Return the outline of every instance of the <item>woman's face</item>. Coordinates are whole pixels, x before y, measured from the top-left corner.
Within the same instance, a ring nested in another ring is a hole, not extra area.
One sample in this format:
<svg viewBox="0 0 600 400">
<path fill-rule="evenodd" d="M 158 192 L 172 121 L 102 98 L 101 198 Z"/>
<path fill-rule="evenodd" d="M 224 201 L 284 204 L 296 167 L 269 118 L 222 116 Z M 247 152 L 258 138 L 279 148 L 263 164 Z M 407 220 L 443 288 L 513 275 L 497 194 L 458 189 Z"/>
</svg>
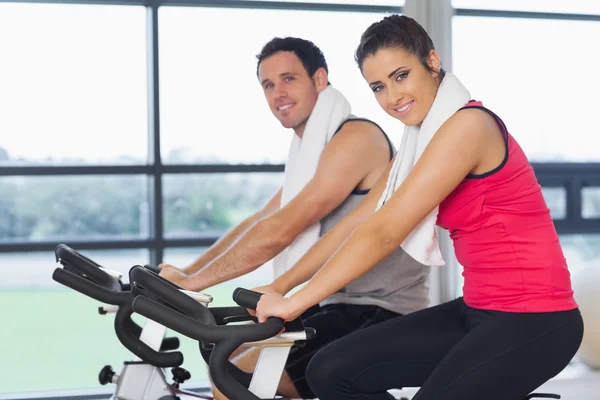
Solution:
<svg viewBox="0 0 600 400">
<path fill-rule="evenodd" d="M 417 57 L 401 48 L 385 48 L 364 59 L 362 66 L 362 72 L 363 76 L 373 91 L 380 106 L 391 116 L 399 120 L 404 124 L 410 126 L 418 126 L 422 123 L 430 109 L 436 95 L 439 84 L 439 73 L 429 71 Z M 440 60 L 436 51 L 432 50 L 428 58 L 428 63 L 434 71 L 440 71 Z"/>
</svg>

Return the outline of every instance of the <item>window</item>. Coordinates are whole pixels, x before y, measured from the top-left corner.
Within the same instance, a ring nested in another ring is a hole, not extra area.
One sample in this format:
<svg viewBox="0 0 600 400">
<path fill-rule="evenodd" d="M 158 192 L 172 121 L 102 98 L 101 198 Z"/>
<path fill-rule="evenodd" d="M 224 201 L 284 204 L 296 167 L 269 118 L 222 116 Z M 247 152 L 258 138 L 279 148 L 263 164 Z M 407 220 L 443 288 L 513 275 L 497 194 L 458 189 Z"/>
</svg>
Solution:
<svg viewBox="0 0 600 400">
<path fill-rule="evenodd" d="M 122 362 L 131 358 L 128 351 L 118 341 L 114 333 L 113 322 L 114 314 L 103 316 L 98 314 L 97 309 L 100 303 L 53 281 L 52 274 L 55 267 L 54 252 L 29 252 L 25 253 L 0 253 L 0 271 L 3 277 L 0 281 L 0 304 L 2 308 L 3 325 L 7 327 L 0 343 L 0 350 L 3 360 L 0 376 L 0 393 L 78 389 L 99 386 L 97 376 L 103 366 L 109 364 L 117 371 L 121 368 Z M 126 273 L 134 264 L 145 264 L 149 262 L 148 250 L 105 250 L 80 252 L 108 268 Z"/>
<path fill-rule="evenodd" d="M 120 176 L 61 176 L 23 177 L 17 176 L 0 178 L 0 242 L 25 241 L 55 241 L 137 239 L 147 238 L 149 234 L 149 216 L 147 180 L 145 176 L 118 175 Z"/>
<path fill-rule="evenodd" d="M 405 0 L 376 0 L 372 1 L 366 0 L 308 0 L 310 1 L 302 0 L 283 0 L 284 2 L 295 3 L 301 2 L 304 3 L 314 3 L 337 4 L 344 4 L 367 5 L 371 5 L 375 6 L 380 5 L 403 6 L 405 4 Z"/>
<path fill-rule="evenodd" d="M 573 274 L 582 269 L 593 265 L 596 266 L 600 266 L 600 233 L 595 234 L 585 234 L 561 235 L 561 244 L 571 272 Z"/>
<path fill-rule="evenodd" d="M 551 216 L 554 220 L 566 218 L 566 189 L 563 187 L 542 187 L 542 192 L 545 200 L 550 211 Z"/>
<path fill-rule="evenodd" d="M 0 3 L 0 52 L 4 61 L 0 64 L 0 99 L 2 141 L 0 145 L 0 165 L 26 165 L 137 164 L 146 162 L 148 152 L 146 56 L 145 20 L 146 16 L 144 7 L 47 4 L 20 4 Z"/>
<path fill-rule="evenodd" d="M 582 217 L 588 219 L 600 219 L 600 187 L 584 187 L 582 190 Z"/>
<path fill-rule="evenodd" d="M 521 0 L 452 0 L 452 6 L 456 8 L 482 9 L 487 10 L 500 10 L 523 11 L 562 13 L 600 14 L 600 5 L 597 1 L 583 0 L 529 0 L 525 1 Z"/>
<path fill-rule="evenodd" d="M 360 116 L 372 118 L 386 129 L 392 140 L 399 141 L 403 128 L 380 109 L 354 61 L 354 52 L 364 30 L 372 23 L 383 18 L 382 14 L 368 13 L 295 11 L 161 7 L 159 13 L 160 76 L 162 156 L 165 163 L 284 163 L 292 132 L 281 127 L 268 108 L 256 76 L 256 55 L 265 43 L 275 36 L 296 36 L 311 40 L 322 50 L 328 62 L 331 83 L 349 98 L 354 113 Z M 241 35 L 237 27 L 244 27 L 252 20 L 252 29 L 245 29 Z M 329 34 L 334 20 L 337 34 Z"/>
<path fill-rule="evenodd" d="M 536 162 L 553 161 L 600 161 L 600 153 L 596 147 L 587 144 L 589 136 L 594 131 L 597 102 L 593 94 L 600 90 L 600 81 L 589 78 L 587 65 L 593 65 L 600 62 L 600 55 L 589 51 L 591 38 L 600 37 L 600 23 L 595 22 L 473 17 L 458 17 L 453 17 L 453 70 L 471 92 L 471 97 L 480 100 L 503 119 L 512 135 L 516 138 L 531 160 Z M 580 60 L 582 54 L 587 54 L 586 62 L 565 66 L 565 60 Z"/>
<path fill-rule="evenodd" d="M 149 136 L 147 70 L 147 10 L 142 6 L 1 3 L 0 8 L 0 51 L 10 63 L 0 63 L 0 107 L 4 111 L 0 131 L 6 133 L 0 145 L 0 166 L 44 166 L 147 165 Z M 355 115 L 375 119 L 397 143 L 403 129 L 380 109 L 352 58 L 362 32 L 384 14 L 351 12 L 323 12 L 217 8 L 161 7 L 159 13 L 161 152 L 164 163 L 284 163 L 291 134 L 280 127 L 270 113 L 255 75 L 257 51 L 274 36 L 294 35 L 313 40 L 327 55 L 332 83 L 349 98 Z M 151 236 L 153 174 L 162 173 L 160 165 L 127 170 L 110 168 L 109 176 L 99 169 L 89 169 L 90 175 L 35 176 L 16 175 L 0 177 L 0 243 L 5 251 L 15 244 L 94 242 L 140 239 L 157 246 L 166 246 L 160 235 L 168 239 L 215 238 L 264 205 L 282 185 L 282 173 L 162 174 L 163 231 Z M 0 253 L 0 262 L 9 278 L 0 283 L 0 302 L 7 310 L 8 338 L 0 347 L 6 362 L 0 378 L 0 393 L 99 388 L 97 374 L 105 364 L 119 371 L 123 361 L 132 358 L 115 337 L 112 315 L 99 316 L 96 302 L 51 280 L 55 255 L 50 251 L 32 252 Z M 101 264 L 126 274 L 133 265 L 150 263 L 150 249 L 81 251 Z M 231 305 L 234 287 L 254 288 L 272 281 L 271 262 L 249 274 L 206 291 L 214 297 L 214 305 Z M 209 377 L 195 342 L 178 334 L 192 380 L 206 383 Z M 167 248 L 162 261 L 182 267 L 194 261 L 206 248 Z M 328 33 L 334 20 L 340 35 L 351 39 L 340 42 Z M 230 27 L 244 26 L 251 19 L 253 28 L 241 35 Z M 57 376 L 57 359 L 64 362 Z M 398 6 L 401 2 L 382 0 Z M 1 40 L 12 36 L 20 40 Z M 206 39 L 219 36 L 218 42 Z"/>
<path fill-rule="evenodd" d="M 171 238 L 178 237 L 209 236 L 215 237 L 221 235 L 264 206 L 273 196 L 281 186 L 283 182 L 283 173 L 228 173 L 226 174 L 201 174 L 169 175 L 164 176 L 163 190 L 164 220 L 165 237 Z"/>
</svg>

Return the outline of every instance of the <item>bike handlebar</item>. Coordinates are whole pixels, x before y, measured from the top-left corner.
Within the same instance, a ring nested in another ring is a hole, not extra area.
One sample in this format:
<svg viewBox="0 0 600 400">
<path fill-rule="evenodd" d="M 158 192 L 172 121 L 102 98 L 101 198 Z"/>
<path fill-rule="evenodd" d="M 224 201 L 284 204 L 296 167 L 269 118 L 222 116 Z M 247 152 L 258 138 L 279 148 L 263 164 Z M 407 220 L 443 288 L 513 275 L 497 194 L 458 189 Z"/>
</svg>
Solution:
<svg viewBox="0 0 600 400">
<path fill-rule="evenodd" d="M 278 334 L 284 328 L 284 321 L 279 318 L 272 318 L 262 323 L 243 325 L 218 325 L 214 315 L 208 308 L 194 300 L 170 282 L 159 276 L 141 267 L 133 267 L 130 273 L 130 279 L 132 283 L 132 292 L 137 295 L 133 303 L 134 311 L 188 337 L 192 338 L 205 345 L 214 344 L 209 361 L 209 373 L 214 383 L 227 398 L 238 400 L 259 400 L 259 398 L 248 390 L 246 381 L 242 383 L 236 367 L 228 360 L 232 353 L 243 343 L 265 340 Z M 239 288 L 234 293 L 234 299 L 241 307 L 254 309 L 262 294 Z"/>
<path fill-rule="evenodd" d="M 108 304 L 118 306 L 114 322 L 115 331 L 119 340 L 126 348 L 145 362 L 163 368 L 180 366 L 183 362 L 183 354 L 179 352 L 166 353 L 154 350 L 139 339 L 142 330 L 131 318 L 133 312 L 132 305 L 135 296 L 130 291 L 125 290 L 119 280 L 102 270 L 101 266 L 67 246 L 61 243 L 55 250 L 56 261 L 62 264 L 64 268 L 56 268 L 52 276 L 55 281 L 96 300 Z M 173 350 L 178 348 L 179 342 L 177 338 L 165 338 L 161 346 L 161 350 Z"/>
</svg>

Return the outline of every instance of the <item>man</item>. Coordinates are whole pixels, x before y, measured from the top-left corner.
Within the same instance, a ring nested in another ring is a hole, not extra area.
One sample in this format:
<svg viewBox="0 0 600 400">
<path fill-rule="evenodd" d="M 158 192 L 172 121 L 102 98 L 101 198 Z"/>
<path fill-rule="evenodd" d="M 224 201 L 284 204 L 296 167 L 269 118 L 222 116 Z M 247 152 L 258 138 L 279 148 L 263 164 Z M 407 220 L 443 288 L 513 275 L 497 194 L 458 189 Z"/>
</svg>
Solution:
<svg viewBox="0 0 600 400">
<path fill-rule="evenodd" d="M 311 41 L 295 38 L 276 38 L 266 44 L 258 56 L 257 75 L 271 111 L 283 126 L 293 130 L 294 135 L 286 167 L 284 185 L 265 206 L 226 234 L 191 265 L 182 271 L 171 265 L 161 265 L 163 276 L 188 290 L 201 291 L 250 272 L 274 258 L 275 277 L 281 276 L 322 236 L 357 206 L 386 169 L 394 154 L 394 149 L 384 132 L 373 122 L 352 117 L 346 99 L 329 84 L 327 63 L 321 51 Z M 429 301 L 426 283 L 429 269 L 419 264 L 399 249 L 363 277 L 354 282 L 346 289 L 301 316 L 305 326 L 315 328 L 318 335 L 303 346 L 291 350 L 278 390 L 279 395 L 289 398 L 315 398 L 303 377 L 310 358 L 323 346 L 355 330 L 426 307 Z M 259 349 L 239 350 L 233 362 L 244 371 L 252 372 L 258 359 Z M 214 389 L 215 399 L 222 399 L 223 395 Z"/>
</svg>

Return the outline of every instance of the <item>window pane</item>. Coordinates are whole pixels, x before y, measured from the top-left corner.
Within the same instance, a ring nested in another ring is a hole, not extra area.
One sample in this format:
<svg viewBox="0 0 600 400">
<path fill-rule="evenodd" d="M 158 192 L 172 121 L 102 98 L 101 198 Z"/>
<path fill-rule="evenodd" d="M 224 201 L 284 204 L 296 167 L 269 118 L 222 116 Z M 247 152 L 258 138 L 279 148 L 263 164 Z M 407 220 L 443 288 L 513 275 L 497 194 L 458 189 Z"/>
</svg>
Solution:
<svg viewBox="0 0 600 400">
<path fill-rule="evenodd" d="M 600 218 L 600 187 L 586 187 L 582 189 L 582 217 L 587 219 L 591 219 Z"/>
<path fill-rule="evenodd" d="M 368 5 L 381 5 L 402 6 L 405 4 L 405 0 L 376 0 L 372 1 L 366 0 L 308 0 L 283 0 L 284 2 L 293 3 L 316 3 L 339 4 L 345 4 Z"/>
<path fill-rule="evenodd" d="M 284 163 L 292 131 L 283 128 L 271 113 L 256 77 L 256 55 L 263 45 L 275 36 L 296 36 L 313 41 L 323 52 L 328 62 L 331 83 L 349 99 L 354 114 L 375 119 L 398 143 L 403 128 L 381 110 L 354 62 L 354 52 L 363 31 L 372 23 L 382 18 L 384 14 L 341 12 L 327 12 L 161 7 L 159 15 L 160 33 L 161 108 L 162 158 L 167 163 Z M 245 30 L 242 36 L 235 27 L 246 26 L 252 20 L 252 29 Z M 336 35 L 330 35 L 331 23 L 335 20 Z M 219 40 L 204 40 L 211 37 Z"/>
<path fill-rule="evenodd" d="M 458 8 L 484 9 L 495 10 L 529 11 L 542 12 L 568 13 L 589 14 L 600 14 L 600 3 L 596 1 L 584 0 L 529 0 L 525 1 L 521 0 L 452 0 L 453 7 Z"/>
<path fill-rule="evenodd" d="M 0 369 L 0 393 L 75 389 L 100 387 L 97 376 L 103 366 L 109 364 L 117 371 L 121 368 L 122 362 L 131 358 L 128 351 L 117 341 L 113 326 L 113 315 L 100 316 L 97 311 L 100 303 L 53 281 L 52 274 L 55 267 L 54 252 L 25 253 L 0 253 L 0 303 L 2 307 L 3 325 L 7 328 L 0 343 L 0 353 L 3 359 Z M 144 264 L 149 262 L 148 250 L 128 250 L 80 251 L 107 268 L 126 273 L 134 264 Z"/>
<path fill-rule="evenodd" d="M 147 178 L 143 176 L 67 176 L 65 177 L 8 177 L 0 178 L 0 242 L 21 241 L 51 241 L 136 239 L 147 238 L 149 234 L 149 224 L 147 196 Z"/>
<path fill-rule="evenodd" d="M 600 62 L 600 55 L 596 52 L 589 52 L 589 41 L 581 38 L 600 37 L 600 24 L 593 22 L 509 19 L 504 18 L 453 17 L 453 70 L 471 92 L 471 97 L 480 100 L 503 119 L 512 135 L 517 139 L 532 161 L 600 161 L 600 155 L 597 146 L 589 146 L 588 141 L 596 125 L 596 94 L 600 89 L 600 81 L 589 78 L 588 74 L 584 73 L 585 67 L 571 68 L 556 64 L 542 66 L 540 60 L 552 60 L 560 53 L 560 60 L 579 59 L 582 54 L 587 54 L 586 64 L 594 65 Z"/>
<path fill-rule="evenodd" d="M 223 174 L 202 174 L 166 175 L 163 182 L 164 210 L 164 222 L 165 236 L 170 238 L 177 237 L 187 237 L 197 235 L 208 235 L 219 236 L 265 205 L 281 186 L 283 178 L 283 173 L 225 173 Z"/>
<path fill-rule="evenodd" d="M 147 99 L 145 17 L 145 7 L 47 4 L 18 4 L 0 3 L 0 51 L 3 61 L 0 65 L 0 99 L 2 142 L 0 146 L 0 165 L 45 164 L 121 164 L 144 163 L 147 158 Z"/>
<path fill-rule="evenodd" d="M 551 214 L 552 219 L 562 219 L 566 218 L 566 189 L 563 187 L 542 187 L 542 192 L 546 202 Z"/>
<path fill-rule="evenodd" d="M 585 234 L 561 235 L 561 244 L 571 272 L 574 273 L 588 266 L 600 266 L 600 233 L 595 234 Z"/>
</svg>

